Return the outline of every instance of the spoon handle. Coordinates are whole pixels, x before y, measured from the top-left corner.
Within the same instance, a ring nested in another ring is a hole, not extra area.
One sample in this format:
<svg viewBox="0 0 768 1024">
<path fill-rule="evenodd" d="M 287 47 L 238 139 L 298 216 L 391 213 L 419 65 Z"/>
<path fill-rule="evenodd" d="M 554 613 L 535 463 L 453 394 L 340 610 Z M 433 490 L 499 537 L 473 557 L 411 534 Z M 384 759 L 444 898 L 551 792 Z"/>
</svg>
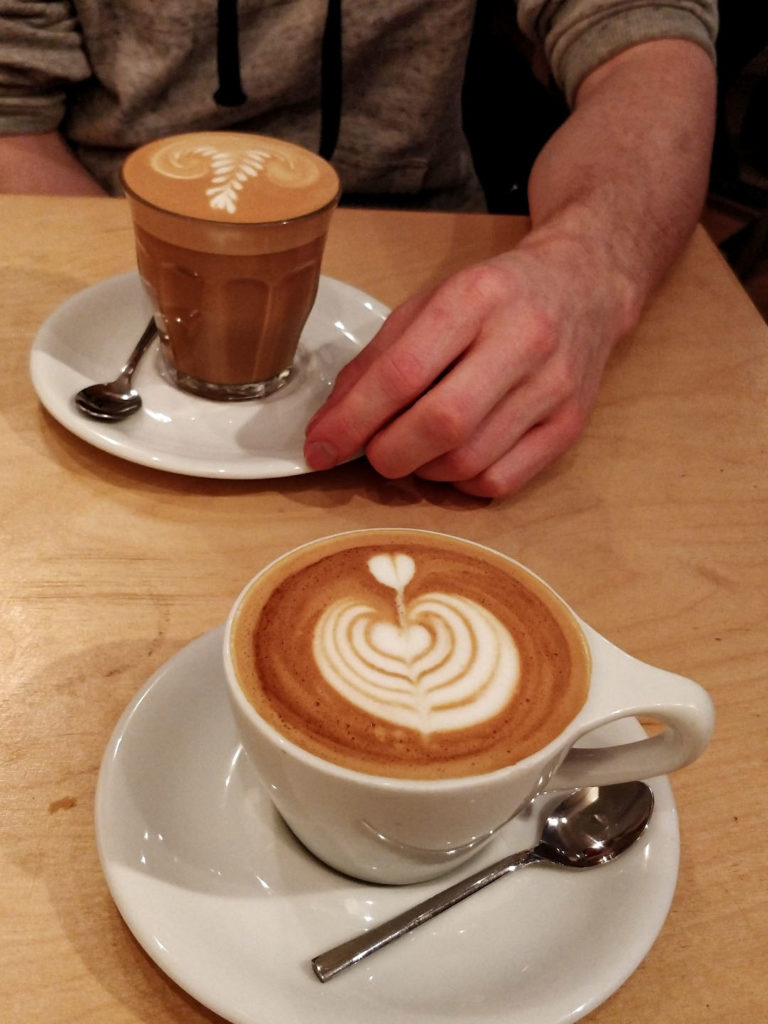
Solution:
<svg viewBox="0 0 768 1024">
<path fill-rule="evenodd" d="M 130 355 L 120 374 L 121 377 L 126 376 L 130 379 L 135 371 L 137 366 L 145 351 L 153 340 L 157 332 L 157 329 L 153 317 L 146 326 L 139 340 Z"/>
<path fill-rule="evenodd" d="M 315 974 L 321 982 L 325 982 L 341 971 L 428 921 L 497 879 L 517 868 L 540 861 L 542 857 L 537 849 L 531 849 L 509 856 L 482 869 L 374 928 L 313 958 L 311 962 Z"/>
</svg>

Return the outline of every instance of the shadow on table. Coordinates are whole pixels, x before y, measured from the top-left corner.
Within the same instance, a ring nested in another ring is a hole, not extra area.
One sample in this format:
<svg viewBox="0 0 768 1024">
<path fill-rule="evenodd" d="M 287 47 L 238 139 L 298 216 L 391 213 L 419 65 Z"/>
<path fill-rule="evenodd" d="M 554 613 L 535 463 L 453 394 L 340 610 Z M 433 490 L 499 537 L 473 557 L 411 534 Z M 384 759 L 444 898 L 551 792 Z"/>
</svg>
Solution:
<svg viewBox="0 0 768 1024">
<path fill-rule="evenodd" d="M 453 510 L 474 510 L 488 505 L 490 500 L 464 494 L 449 484 L 424 481 L 412 476 L 396 480 L 382 478 L 363 457 L 329 471 L 268 480 L 245 480 L 198 478 L 146 467 L 117 458 L 92 446 L 70 433 L 45 410 L 37 407 L 42 436 L 53 457 L 63 465 L 81 473 L 88 473 L 101 480 L 110 479 L 115 483 L 140 491 L 155 492 L 162 490 L 178 494 L 226 496 L 278 492 L 305 505 L 324 509 L 344 506 L 359 496 L 383 507 L 431 505 Z"/>
</svg>

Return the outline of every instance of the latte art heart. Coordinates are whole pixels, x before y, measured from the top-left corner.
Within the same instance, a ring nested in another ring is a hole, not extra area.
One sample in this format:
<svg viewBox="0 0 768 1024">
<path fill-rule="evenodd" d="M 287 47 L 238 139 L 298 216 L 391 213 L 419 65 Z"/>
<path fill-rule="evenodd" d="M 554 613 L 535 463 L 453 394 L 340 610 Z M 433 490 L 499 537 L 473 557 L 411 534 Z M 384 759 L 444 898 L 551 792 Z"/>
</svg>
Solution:
<svg viewBox="0 0 768 1024">
<path fill-rule="evenodd" d="M 318 668 L 329 685 L 358 708 L 391 723 L 427 734 L 466 728 L 492 718 L 506 706 L 517 686 L 520 668 L 518 650 L 510 633 L 493 614 L 466 596 L 443 593 L 425 593 L 408 602 L 404 591 L 417 569 L 413 559 L 400 553 L 373 557 L 368 564 L 373 577 L 393 591 L 393 621 L 385 621 L 374 607 L 353 599 L 336 601 L 321 615 L 314 630 L 313 651 Z"/>
<path fill-rule="evenodd" d="M 383 777 L 425 780 L 456 778 L 496 771 L 535 752 L 555 738 L 583 705 L 588 691 L 590 664 L 588 648 L 577 621 L 544 584 L 508 557 L 470 542 L 423 530 L 379 529 L 341 534 L 304 545 L 268 566 L 247 588 L 233 621 L 230 649 L 242 690 L 260 718 L 289 741 L 330 764 Z"/>
</svg>

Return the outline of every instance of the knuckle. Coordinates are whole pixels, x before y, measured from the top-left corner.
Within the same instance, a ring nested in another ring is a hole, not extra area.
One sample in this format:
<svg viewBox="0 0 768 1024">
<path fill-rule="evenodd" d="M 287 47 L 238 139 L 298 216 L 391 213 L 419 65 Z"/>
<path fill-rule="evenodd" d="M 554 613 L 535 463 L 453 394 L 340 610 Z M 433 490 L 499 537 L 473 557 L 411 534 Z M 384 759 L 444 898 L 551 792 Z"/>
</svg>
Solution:
<svg viewBox="0 0 768 1024">
<path fill-rule="evenodd" d="M 585 411 L 575 402 L 568 402 L 562 408 L 559 419 L 559 433 L 563 449 L 571 446 L 582 435 L 586 422 L 587 416 Z"/>
<path fill-rule="evenodd" d="M 489 468 L 472 480 L 472 493 L 480 497 L 495 499 L 506 497 L 516 489 L 508 478 L 499 467 L 494 466 Z"/>
<path fill-rule="evenodd" d="M 421 390 L 424 371 L 421 359 L 415 352 L 405 349 L 398 351 L 389 350 L 381 359 L 377 371 L 379 387 L 387 397 L 396 401 L 406 401 L 412 399 Z"/>
<path fill-rule="evenodd" d="M 428 438 L 443 451 L 448 452 L 458 447 L 466 438 L 469 432 L 470 426 L 467 414 L 461 403 L 457 401 L 443 401 L 439 403 L 430 403 L 429 407 L 424 410 L 424 418 L 423 429 Z"/>
<path fill-rule="evenodd" d="M 547 376 L 547 389 L 550 397 L 554 404 L 558 406 L 571 402 L 577 392 L 577 382 L 575 370 L 570 364 L 563 359 L 559 359 L 551 362 Z"/>
<path fill-rule="evenodd" d="M 445 454 L 425 469 L 423 475 L 431 479 L 456 483 L 469 480 L 476 476 L 483 467 L 483 463 L 476 454 L 464 448 L 460 448 Z"/>
<path fill-rule="evenodd" d="M 513 281 L 508 272 L 499 266 L 489 263 L 482 263 L 466 268 L 461 275 L 466 289 L 476 298 L 488 302 L 495 302 L 509 297 L 513 288 Z"/>
<path fill-rule="evenodd" d="M 442 302 L 446 304 L 445 312 L 454 317 L 457 309 L 463 311 L 472 310 L 482 319 L 484 313 L 508 301 L 515 293 L 516 288 L 514 280 L 507 270 L 489 263 L 483 263 L 464 268 L 455 273 L 450 281 L 450 285 L 439 289 L 435 297 L 435 308 L 440 308 Z"/>
<path fill-rule="evenodd" d="M 368 462 L 379 475 L 386 479 L 398 479 L 403 477 L 413 470 L 408 451 L 401 445 L 393 443 L 386 430 L 374 436 L 365 447 L 365 455 Z"/>
<path fill-rule="evenodd" d="M 526 321 L 527 330 L 523 336 L 523 343 L 526 348 L 529 361 L 534 364 L 541 365 L 548 362 L 554 358 L 558 352 L 559 342 L 558 328 L 555 320 L 545 309 L 537 308 L 528 311 Z"/>
<path fill-rule="evenodd" d="M 346 385 L 347 382 L 356 378 L 357 374 L 355 366 L 351 363 L 347 363 L 337 373 L 334 380 L 334 385 L 337 387 Z"/>
<path fill-rule="evenodd" d="M 446 467 L 448 478 L 453 481 L 469 480 L 478 475 L 483 468 L 484 462 L 474 451 L 460 450 L 447 457 Z"/>
<path fill-rule="evenodd" d="M 406 474 L 400 470 L 395 463 L 384 454 L 380 453 L 373 445 L 369 445 L 366 449 L 366 459 L 373 469 L 382 477 L 386 479 L 398 479 Z"/>
</svg>

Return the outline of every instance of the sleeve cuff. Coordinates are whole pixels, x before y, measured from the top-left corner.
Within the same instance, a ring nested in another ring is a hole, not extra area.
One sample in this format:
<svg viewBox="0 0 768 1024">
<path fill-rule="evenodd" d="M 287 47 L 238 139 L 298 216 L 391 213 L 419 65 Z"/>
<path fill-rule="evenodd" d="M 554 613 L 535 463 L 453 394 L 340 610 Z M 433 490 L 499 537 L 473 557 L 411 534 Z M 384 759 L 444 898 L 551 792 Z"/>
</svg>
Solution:
<svg viewBox="0 0 768 1024">
<path fill-rule="evenodd" d="M 591 71 L 620 52 L 640 43 L 661 39 L 686 39 L 701 46 L 715 61 L 714 26 L 710 28 L 696 15 L 678 8 L 663 9 L 654 7 L 624 11 L 620 17 L 606 17 L 587 26 L 573 26 L 557 36 L 551 43 L 547 40 L 547 55 L 554 77 L 564 93 L 569 106 L 573 105 L 578 87 Z"/>
<path fill-rule="evenodd" d="M 59 96 L 50 96 L 36 100 L 27 97 L 17 100 L 9 96 L 0 96 L 0 135 L 41 134 L 57 130 L 60 126 L 65 113 L 65 99 L 63 93 Z"/>
</svg>

